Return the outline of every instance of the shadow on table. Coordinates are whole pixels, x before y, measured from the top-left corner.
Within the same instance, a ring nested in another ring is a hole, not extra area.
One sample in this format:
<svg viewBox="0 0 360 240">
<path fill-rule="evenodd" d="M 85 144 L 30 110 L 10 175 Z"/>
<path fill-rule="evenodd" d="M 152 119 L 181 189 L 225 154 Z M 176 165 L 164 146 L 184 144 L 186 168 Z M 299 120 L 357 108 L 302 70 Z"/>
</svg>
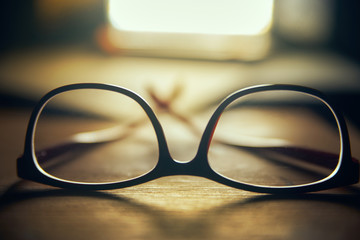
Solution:
<svg viewBox="0 0 360 240">
<path fill-rule="evenodd" d="M 132 211 L 141 217 L 147 219 L 148 228 L 159 236 L 164 239 L 176 236 L 180 236 L 190 239 L 204 238 L 211 239 L 227 236 L 226 229 L 232 229 L 233 233 L 235 228 L 236 234 L 243 234 L 245 231 L 248 237 L 249 227 L 254 235 L 258 234 L 254 228 L 254 221 L 256 221 L 257 226 L 266 225 L 272 226 L 274 220 L 281 224 L 286 225 L 288 220 L 295 218 L 290 216 L 292 214 L 301 214 L 301 210 L 305 212 L 303 218 L 306 223 L 306 216 L 317 210 L 316 207 L 322 206 L 329 211 L 333 208 L 340 208 L 340 213 L 344 209 L 354 214 L 356 220 L 360 215 L 360 191 L 354 191 L 350 194 L 313 193 L 294 195 L 258 195 L 251 197 L 247 197 L 242 200 L 218 206 L 195 213 L 183 211 L 167 211 L 156 206 L 140 203 L 133 199 L 109 192 L 93 191 L 77 191 L 62 189 L 51 189 L 29 190 L 25 189 L 21 186 L 23 181 L 19 181 L 8 188 L 6 192 L 0 197 L 0 214 L 9 207 L 24 202 L 32 202 L 29 200 L 62 197 L 72 197 L 87 198 L 110 201 L 112 206 L 126 212 Z M 117 218 L 122 221 L 126 221 L 127 215 L 118 213 Z M 272 208 L 279 208 L 276 212 L 277 216 L 269 217 L 273 212 Z M 316 204 L 308 210 L 309 203 Z M 307 224 L 307 229 L 311 229 L 313 226 Z M 320 213 L 315 217 L 320 219 Z M 206 201 L 206 199 L 199 199 L 199 201 Z M 98 211 L 102 209 L 94 209 L 94 211 Z M 321 216 L 322 219 L 328 216 Z M 291 212 L 295 209 L 299 211 Z M 267 231 L 272 231 L 270 227 Z"/>
</svg>

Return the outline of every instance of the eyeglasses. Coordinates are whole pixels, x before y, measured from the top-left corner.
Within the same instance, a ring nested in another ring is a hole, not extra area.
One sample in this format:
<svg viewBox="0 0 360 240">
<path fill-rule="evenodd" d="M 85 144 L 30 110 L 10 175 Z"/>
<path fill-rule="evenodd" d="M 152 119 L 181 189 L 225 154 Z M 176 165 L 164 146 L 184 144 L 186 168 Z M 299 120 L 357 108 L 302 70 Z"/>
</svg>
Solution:
<svg viewBox="0 0 360 240">
<path fill-rule="evenodd" d="M 263 193 L 299 193 L 323 190 L 357 183 L 359 178 L 358 162 L 351 157 L 349 138 L 345 121 L 341 115 L 321 92 L 307 87 L 288 85 L 262 85 L 246 88 L 233 93 L 223 100 L 213 113 L 204 130 L 195 156 L 191 161 L 185 162 L 174 160 L 170 153 L 163 129 L 158 118 L 150 106 L 142 97 L 127 89 L 113 85 L 93 83 L 82 83 L 59 87 L 46 94 L 36 105 L 30 118 L 26 135 L 24 153 L 18 160 L 17 168 L 19 177 L 41 183 L 57 187 L 90 190 L 102 190 L 128 187 L 147 182 L 164 176 L 187 175 L 203 177 L 234 188 Z M 314 125 L 313 112 L 326 118 L 321 125 Z M 187 130 L 174 128 L 175 136 L 180 137 Z M 330 135 L 336 137 L 333 144 Z M 176 115 L 177 119 L 184 120 L 180 115 Z"/>
</svg>

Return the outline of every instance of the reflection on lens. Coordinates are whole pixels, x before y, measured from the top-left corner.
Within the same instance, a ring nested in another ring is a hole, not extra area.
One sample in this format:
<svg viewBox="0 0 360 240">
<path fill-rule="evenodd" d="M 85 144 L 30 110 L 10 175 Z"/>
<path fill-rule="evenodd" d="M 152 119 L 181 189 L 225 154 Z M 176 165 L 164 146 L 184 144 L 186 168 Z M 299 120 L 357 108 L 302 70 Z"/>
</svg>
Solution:
<svg viewBox="0 0 360 240">
<path fill-rule="evenodd" d="M 331 174 L 337 166 L 340 150 L 340 138 L 336 120 L 331 110 L 319 98 L 296 91 L 272 91 L 253 93 L 239 98 L 230 104 L 223 113 L 216 128 L 209 150 L 208 156 L 211 167 L 220 174 L 233 180 L 244 183 L 267 186 L 290 186 L 311 183 L 323 179 Z"/>
<path fill-rule="evenodd" d="M 34 143 L 36 158 L 41 168 L 50 175 L 66 180 L 93 183 L 102 183 L 127 180 L 145 174 L 154 168 L 158 159 L 158 145 L 155 133 L 150 121 L 141 106 L 129 97 L 115 92 L 96 89 L 79 89 L 58 94 L 48 101 L 41 113 L 36 126 Z"/>
</svg>

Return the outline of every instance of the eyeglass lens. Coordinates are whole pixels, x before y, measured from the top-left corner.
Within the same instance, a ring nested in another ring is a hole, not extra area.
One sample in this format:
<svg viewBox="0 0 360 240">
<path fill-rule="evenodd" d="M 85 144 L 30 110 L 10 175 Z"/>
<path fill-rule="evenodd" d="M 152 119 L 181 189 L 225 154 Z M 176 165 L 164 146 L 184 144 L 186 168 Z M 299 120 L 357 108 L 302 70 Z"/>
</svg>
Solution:
<svg viewBox="0 0 360 240">
<path fill-rule="evenodd" d="M 150 121 L 141 106 L 131 98 L 124 95 L 110 91 L 98 89 L 78 89 L 61 93 L 55 96 L 46 104 L 39 117 L 35 132 L 35 138 L 34 143 L 37 160 L 41 168 L 50 175 L 66 180 L 90 183 L 102 183 L 126 180 L 137 177 L 152 170 L 156 164 L 159 156 L 156 135 Z"/>
<path fill-rule="evenodd" d="M 233 102 L 226 108 L 219 121 L 209 150 L 208 156 L 211 167 L 220 174 L 237 181 L 250 184 L 269 186 L 290 186 L 315 182 L 329 176 L 335 169 L 338 162 L 340 147 L 340 141 L 339 132 L 335 117 L 327 105 L 316 97 L 299 92 L 281 90 L 252 93 L 239 98 Z"/>
</svg>

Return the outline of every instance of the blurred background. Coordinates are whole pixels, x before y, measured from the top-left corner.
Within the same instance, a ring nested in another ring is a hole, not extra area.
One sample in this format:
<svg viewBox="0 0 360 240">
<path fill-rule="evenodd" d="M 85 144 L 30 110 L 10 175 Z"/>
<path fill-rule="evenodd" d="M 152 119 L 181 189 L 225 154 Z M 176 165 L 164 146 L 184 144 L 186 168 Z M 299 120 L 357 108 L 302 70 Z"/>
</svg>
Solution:
<svg viewBox="0 0 360 240">
<path fill-rule="evenodd" d="M 0 98 L 2 106 L 30 106 L 48 91 L 61 85 L 78 82 L 100 82 L 116 84 L 129 88 L 149 99 L 149 87 L 164 99 L 181 85 L 182 91 L 175 104 L 180 111 L 191 112 L 217 101 L 233 91 L 248 86 L 267 83 L 281 83 L 298 84 L 316 88 L 332 96 L 342 107 L 348 118 L 360 123 L 358 105 L 360 98 L 360 60 L 359 1 L 323 0 L 273 0 L 246 1 L 224 0 L 200 1 L 122 0 L 116 1 L 94 0 L 21 0 L 4 2 L 1 7 L 0 70 Z"/>
</svg>

